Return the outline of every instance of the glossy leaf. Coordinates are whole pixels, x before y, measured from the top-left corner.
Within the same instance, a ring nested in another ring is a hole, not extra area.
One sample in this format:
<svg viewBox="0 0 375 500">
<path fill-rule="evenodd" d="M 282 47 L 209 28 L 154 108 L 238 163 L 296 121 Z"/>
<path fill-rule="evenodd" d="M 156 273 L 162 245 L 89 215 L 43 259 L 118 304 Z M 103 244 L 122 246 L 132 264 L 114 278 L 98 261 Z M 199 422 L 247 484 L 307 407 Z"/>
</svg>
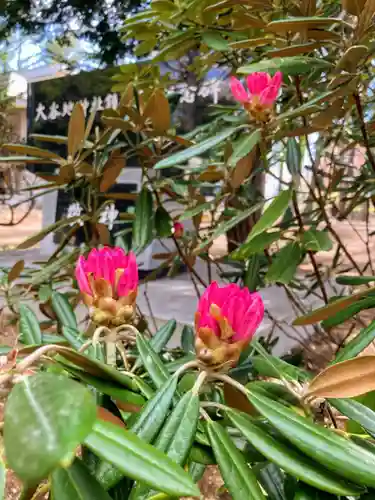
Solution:
<svg viewBox="0 0 375 500">
<path fill-rule="evenodd" d="M 169 374 L 162 361 L 158 355 L 152 347 L 150 342 L 145 338 L 141 335 L 137 335 L 136 341 L 139 354 L 147 371 L 156 387 L 160 388 L 169 377 Z"/>
<path fill-rule="evenodd" d="M 59 322 L 62 326 L 66 326 L 74 329 L 78 329 L 76 318 L 72 308 L 66 295 L 58 292 L 53 292 L 51 298 L 52 306 L 58 318 Z"/>
<path fill-rule="evenodd" d="M 335 363 L 347 360 L 355 357 L 365 349 L 375 338 L 375 321 L 372 321 L 367 327 L 363 329 L 351 340 L 343 347 L 339 350 L 333 362 L 331 363 Z"/>
<path fill-rule="evenodd" d="M 157 236 L 163 238 L 172 236 L 173 221 L 171 217 L 166 209 L 160 206 L 157 209 L 155 213 L 155 229 Z"/>
<path fill-rule="evenodd" d="M 171 123 L 171 119 L 170 108 L 168 100 L 165 95 L 163 90 L 159 89 L 156 89 L 151 96 L 145 108 L 143 116 L 150 118 L 153 126 L 156 132 L 161 133 L 166 132 L 170 127 Z"/>
<path fill-rule="evenodd" d="M 92 432 L 85 440 L 86 445 L 100 457 L 113 464 L 126 475 L 137 481 L 141 481 L 158 490 L 176 496 L 199 496 L 199 490 L 184 470 L 177 464 L 160 451 L 145 442 L 130 431 L 125 431 L 121 428 L 107 422 L 97 421 Z"/>
<path fill-rule="evenodd" d="M 193 353 L 194 351 L 194 346 L 195 338 L 194 331 L 192 327 L 188 325 L 184 325 L 182 330 L 181 337 L 181 344 L 182 348 L 185 353 Z"/>
<path fill-rule="evenodd" d="M 60 161 L 64 159 L 55 153 L 47 150 L 36 147 L 23 144 L 3 144 L 2 147 L 8 151 L 20 154 L 35 157 L 34 162 L 36 158 L 44 158 L 52 160 L 56 160 Z"/>
<path fill-rule="evenodd" d="M 375 291 L 375 288 L 370 288 L 365 290 L 351 296 L 336 300 L 330 303 L 326 306 L 324 306 L 304 316 L 298 317 L 295 321 L 294 319 L 293 325 L 299 326 L 313 324 L 323 320 L 327 319 L 338 312 L 344 309 L 355 302 L 362 297 L 370 294 Z"/>
<path fill-rule="evenodd" d="M 351 276 L 343 275 L 336 278 L 336 282 L 339 284 L 356 286 L 365 284 L 370 283 L 375 281 L 375 276 Z"/>
<path fill-rule="evenodd" d="M 375 412 L 363 404 L 353 399 L 330 399 L 329 402 L 334 407 L 351 420 L 360 424 L 373 438 L 375 435 Z"/>
<path fill-rule="evenodd" d="M 258 483 L 254 473 L 245 461 L 244 457 L 235 445 L 225 429 L 217 422 L 209 421 L 207 428 L 210 442 L 226 486 L 234 500 L 242 500 L 246 499 L 257 500 L 266 500 Z"/>
<path fill-rule="evenodd" d="M 177 377 L 170 377 L 153 397 L 144 407 L 138 417 L 131 430 L 146 442 L 152 442 L 158 433 L 165 420 L 177 387 Z"/>
<path fill-rule="evenodd" d="M 103 174 L 101 179 L 99 188 L 100 192 L 106 192 L 113 186 L 120 175 L 123 169 L 126 165 L 124 156 L 122 156 L 115 154 L 117 155 L 113 155 L 105 166 Z"/>
<path fill-rule="evenodd" d="M 160 169 L 170 167 L 184 163 L 191 158 L 202 155 L 204 153 L 212 149 L 223 142 L 236 132 L 237 128 L 234 127 L 225 129 L 221 132 L 212 137 L 190 147 L 180 152 L 171 155 L 166 158 L 161 160 L 155 164 L 154 169 Z"/>
<path fill-rule="evenodd" d="M 294 137 L 290 137 L 287 142 L 286 151 L 286 163 L 289 171 L 293 177 L 298 177 L 300 173 L 301 163 L 302 156 L 301 153 L 300 145 Z"/>
<path fill-rule="evenodd" d="M 19 310 L 20 315 L 19 320 L 19 326 L 20 340 L 23 344 L 30 345 L 38 345 L 42 343 L 42 336 L 39 321 L 35 314 L 30 307 L 29 307 L 21 303 Z"/>
<path fill-rule="evenodd" d="M 295 32 L 299 32 L 305 30 L 307 28 L 311 29 L 315 27 L 322 26 L 328 26 L 339 23 L 342 21 L 336 18 L 331 18 L 316 16 L 318 17 L 293 17 L 291 18 L 272 21 L 267 25 L 267 30 L 278 32 L 286 32 L 290 31 Z"/>
<path fill-rule="evenodd" d="M 59 468 L 54 471 L 51 476 L 51 490 L 54 500 L 110 500 L 111 498 L 94 477 L 89 472 L 82 462 L 77 458 L 68 468 Z"/>
<path fill-rule="evenodd" d="M 133 247 L 138 253 L 143 249 L 151 242 L 153 234 L 153 199 L 151 191 L 145 187 L 144 187 L 138 196 L 136 203 L 135 212 L 136 216 L 133 225 Z"/>
<path fill-rule="evenodd" d="M 311 382 L 308 389 L 308 395 L 316 397 L 344 398 L 357 396 L 375 390 L 375 356 L 362 356 L 333 364 L 325 369 L 314 378 Z"/>
<path fill-rule="evenodd" d="M 292 192 L 291 190 L 284 190 L 276 197 L 274 199 L 264 212 L 259 220 L 255 225 L 247 238 L 246 243 L 250 242 L 254 238 L 273 226 L 274 223 L 281 217 L 282 217 L 288 206 L 291 198 Z"/>
<path fill-rule="evenodd" d="M 256 145 L 261 139 L 261 133 L 258 129 L 250 133 L 246 132 L 234 143 L 233 148 L 233 152 L 228 161 L 228 166 L 234 167 L 239 161 L 250 153 Z"/>
<path fill-rule="evenodd" d="M 281 233 L 280 231 L 274 231 L 270 232 L 263 232 L 250 240 L 244 243 L 229 256 L 235 260 L 245 260 L 253 254 L 262 253 L 264 249 L 269 247 L 271 244 L 280 239 Z"/>
<path fill-rule="evenodd" d="M 267 272 L 265 278 L 266 282 L 271 283 L 279 283 L 288 284 L 293 278 L 301 261 L 302 255 L 301 249 L 298 243 L 292 242 L 283 247 L 277 254 Z"/>
<path fill-rule="evenodd" d="M 276 429 L 305 454 L 331 471 L 357 484 L 372 487 L 375 483 L 375 479 L 372 472 L 375 465 L 375 454 L 365 451 L 359 446 L 329 429 L 318 425 L 299 415 L 294 411 L 264 396 L 254 392 L 250 392 L 249 398 L 251 402 L 257 409 Z"/>
<path fill-rule="evenodd" d="M 309 73 L 313 70 L 321 69 L 323 70 L 327 70 L 331 67 L 331 63 L 323 59 L 319 59 L 305 56 L 295 56 L 292 57 L 265 59 L 259 62 L 253 63 L 249 65 L 243 66 L 238 69 L 238 73 L 245 74 L 250 74 L 256 72 L 266 72 L 273 74 L 278 71 L 280 71 L 285 75 L 297 75 Z"/>
<path fill-rule="evenodd" d="M 66 465 L 73 459 L 76 447 L 81 443 L 91 430 L 96 417 L 96 407 L 93 397 L 86 388 L 64 376 L 57 375 L 50 373 L 42 373 L 32 376 L 26 376 L 13 388 L 6 405 L 4 425 L 4 436 L 5 450 L 8 464 L 22 480 L 31 485 L 44 478 L 55 468 L 60 465 Z"/>
<path fill-rule="evenodd" d="M 328 471 L 323 467 L 300 452 L 292 446 L 289 446 L 269 434 L 246 415 L 230 409 L 225 411 L 233 424 L 254 447 L 271 462 L 276 464 L 286 472 L 307 483 L 321 490 L 329 492 L 338 495 L 357 495 L 360 491 L 359 487 L 348 485 L 345 481 Z"/>
<path fill-rule="evenodd" d="M 161 352 L 167 345 L 171 338 L 176 328 L 177 324 L 176 320 L 171 319 L 160 328 L 152 337 L 149 342 L 152 349 L 157 353 Z M 142 357 L 139 357 L 136 361 L 134 370 L 139 367 L 143 365 Z"/>
<path fill-rule="evenodd" d="M 333 245 L 327 231 L 320 231 L 315 229 L 311 229 L 304 232 L 302 236 L 301 241 L 303 245 L 306 250 L 314 251 L 328 251 L 332 249 Z"/>
</svg>

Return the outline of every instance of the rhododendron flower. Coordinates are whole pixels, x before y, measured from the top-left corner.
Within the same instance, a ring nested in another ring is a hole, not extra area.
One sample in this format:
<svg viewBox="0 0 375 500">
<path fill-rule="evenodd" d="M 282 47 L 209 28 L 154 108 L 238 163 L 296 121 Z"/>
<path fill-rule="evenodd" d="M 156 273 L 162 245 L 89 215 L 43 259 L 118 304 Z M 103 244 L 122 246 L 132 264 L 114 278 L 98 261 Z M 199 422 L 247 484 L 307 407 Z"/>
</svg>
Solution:
<svg viewBox="0 0 375 500">
<path fill-rule="evenodd" d="M 230 79 L 230 84 L 232 93 L 235 99 L 240 102 L 251 115 L 257 120 L 262 121 L 269 118 L 269 114 L 270 108 L 272 108 L 277 98 L 282 81 L 282 73 L 277 71 L 272 78 L 267 72 L 255 72 L 246 77 L 247 90 L 240 80 L 232 76 Z"/>
<path fill-rule="evenodd" d="M 214 281 L 205 291 L 200 299 L 195 318 L 196 340 L 195 345 L 198 358 L 205 363 L 217 367 L 229 367 L 236 363 L 244 347 L 250 342 L 264 315 L 264 306 L 261 296 L 257 293 L 250 293 L 247 288 L 241 288 L 236 284 L 220 287 Z"/>
<path fill-rule="evenodd" d="M 178 222 L 174 222 L 173 227 L 173 233 L 176 238 L 180 238 L 183 236 L 184 232 L 184 227 L 182 223 L 177 221 Z"/>
<path fill-rule="evenodd" d="M 75 274 L 84 302 L 91 307 L 93 320 L 102 324 L 122 324 L 133 316 L 138 284 L 138 270 L 135 256 L 131 251 L 128 255 L 119 247 L 112 248 L 105 247 L 101 249 L 92 249 L 87 258 L 80 256 L 77 262 Z"/>
</svg>

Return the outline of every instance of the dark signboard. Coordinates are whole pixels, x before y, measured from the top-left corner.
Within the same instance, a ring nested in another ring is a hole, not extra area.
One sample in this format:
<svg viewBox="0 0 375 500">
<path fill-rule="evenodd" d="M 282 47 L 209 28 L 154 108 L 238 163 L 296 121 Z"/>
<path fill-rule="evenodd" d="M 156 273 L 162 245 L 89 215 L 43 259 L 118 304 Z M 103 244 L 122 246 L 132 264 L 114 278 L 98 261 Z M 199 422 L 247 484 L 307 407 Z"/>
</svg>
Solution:
<svg viewBox="0 0 375 500">
<path fill-rule="evenodd" d="M 82 105 L 87 117 L 94 108 L 98 111 L 97 120 L 100 121 L 100 111 L 117 108 L 121 95 L 111 90 L 113 83 L 111 78 L 119 69 L 113 68 L 104 70 L 98 70 L 60 77 L 31 83 L 28 90 L 28 143 L 41 147 L 46 147 L 46 143 L 39 143 L 29 136 L 33 134 L 58 135 L 63 136 L 67 135 L 68 122 L 74 106 L 79 101 Z M 81 197 L 79 189 L 69 189 L 63 190 L 58 190 L 55 212 L 55 221 L 66 217 L 74 204 L 80 209 L 79 201 Z M 123 181 L 113 187 L 112 191 L 116 193 L 129 193 L 138 191 L 133 174 L 127 183 Z M 134 202 L 126 199 L 116 199 L 114 209 L 119 212 L 128 212 L 134 210 Z M 66 145 L 48 142 L 48 149 L 64 156 L 66 155 Z M 79 229 L 76 235 L 76 245 L 85 240 L 85 234 L 92 228 L 88 225 Z M 35 164 L 29 168 L 35 172 L 51 172 L 51 165 L 41 165 Z M 55 233 L 54 239 L 55 243 L 59 243 L 69 228 Z M 114 223 L 111 233 L 119 229 L 123 229 L 126 224 L 117 219 Z M 134 157 L 133 164 L 128 165 L 124 172 L 128 171 L 137 166 Z M 112 224 L 108 225 L 111 230 Z M 101 201 L 105 201 L 105 197 Z"/>
</svg>

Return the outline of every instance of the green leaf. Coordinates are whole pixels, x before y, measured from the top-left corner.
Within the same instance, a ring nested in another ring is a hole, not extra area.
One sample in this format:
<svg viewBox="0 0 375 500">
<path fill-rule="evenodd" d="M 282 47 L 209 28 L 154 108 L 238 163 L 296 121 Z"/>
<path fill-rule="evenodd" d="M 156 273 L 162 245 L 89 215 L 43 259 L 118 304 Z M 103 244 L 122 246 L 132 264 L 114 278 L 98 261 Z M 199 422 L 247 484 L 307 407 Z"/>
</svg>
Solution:
<svg viewBox="0 0 375 500">
<path fill-rule="evenodd" d="M 284 190 L 276 197 L 274 199 L 264 212 L 259 220 L 255 225 L 249 235 L 245 243 L 250 242 L 254 238 L 273 226 L 273 225 L 284 213 L 288 207 L 292 194 L 292 190 Z"/>
<path fill-rule="evenodd" d="M 167 414 L 177 387 L 177 377 L 169 377 L 156 394 L 148 402 L 143 409 L 131 430 L 146 442 L 152 442 L 158 433 L 165 420 Z"/>
<path fill-rule="evenodd" d="M 260 356 L 256 356 L 251 358 L 252 364 L 254 368 L 259 374 L 263 376 L 276 378 L 280 378 L 280 375 L 289 380 L 308 380 L 311 378 L 308 373 L 300 368 L 290 364 L 274 356 L 268 354 L 267 359 Z"/>
<path fill-rule="evenodd" d="M 121 385 L 135 391 L 138 389 L 138 382 L 136 381 L 136 377 L 132 377 L 121 372 L 120 371 L 97 360 L 75 351 L 68 348 L 59 349 L 59 355 L 75 365 L 77 367 L 81 368 L 86 372 L 96 377 L 98 377 L 104 380 L 116 382 Z"/>
<path fill-rule="evenodd" d="M 177 324 L 176 320 L 171 319 L 159 329 L 151 339 L 149 344 L 156 353 L 160 353 L 166 346 L 170 340 L 176 328 Z M 138 368 L 143 365 L 142 358 L 138 358 L 135 364 L 134 370 Z"/>
<path fill-rule="evenodd" d="M 268 500 L 287 500 L 284 490 L 284 482 L 285 476 L 283 472 L 279 467 L 272 463 L 268 463 L 264 468 L 263 466 L 259 472 L 259 479 L 268 496 Z"/>
<path fill-rule="evenodd" d="M 281 71 L 284 76 L 291 75 L 299 75 L 309 73 L 318 69 L 328 70 L 332 67 L 331 63 L 321 58 L 320 59 L 304 56 L 295 56 L 292 57 L 265 59 L 259 62 L 253 63 L 249 65 L 243 66 L 238 69 L 238 73 L 245 74 L 250 74 L 256 72 L 267 72 L 271 74 Z"/>
<path fill-rule="evenodd" d="M 373 472 L 375 465 L 375 454 L 366 451 L 356 444 L 328 429 L 318 425 L 299 415 L 294 411 L 258 393 L 249 391 L 249 400 L 263 416 L 267 418 L 273 426 L 301 451 L 333 472 L 360 485 L 375 486 L 375 479 Z"/>
<path fill-rule="evenodd" d="M 250 259 L 249 257 L 243 278 L 244 285 L 248 288 L 250 292 L 254 292 L 257 288 L 260 283 L 260 273 L 259 273 L 261 266 L 261 255 L 253 255 Z"/>
<path fill-rule="evenodd" d="M 357 302 L 348 306 L 347 308 L 341 311 L 327 319 L 322 321 L 321 325 L 324 329 L 331 328 L 340 324 L 356 315 L 359 312 L 363 310 L 373 308 L 375 305 L 375 297 L 371 296 L 372 297 L 366 297 L 361 299 Z"/>
<path fill-rule="evenodd" d="M 274 231 L 270 232 L 264 232 L 256 236 L 249 241 L 244 243 L 237 249 L 233 251 L 230 255 L 231 258 L 235 260 L 247 260 L 251 255 L 259 253 L 263 253 L 264 249 L 269 247 L 271 244 L 280 239 L 281 233 L 280 231 Z"/>
<path fill-rule="evenodd" d="M 375 412 L 363 404 L 359 402 L 354 399 L 329 399 L 329 403 L 350 419 L 358 423 L 373 437 L 375 436 Z"/>
<path fill-rule="evenodd" d="M 64 376 L 48 373 L 40 373 L 33 376 L 23 378 L 12 390 L 5 409 L 4 436 L 5 450 L 8 464 L 23 481 L 30 485 L 39 481 L 44 478 L 55 468 L 60 465 L 66 465 L 73 459 L 76 447 L 81 443 L 91 430 L 96 417 L 96 405 L 93 397 L 86 388 Z"/>
<path fill-rule="evenodd" d="M 187 459 L 195 437 L 199 416 L 199 396 L 190 391 L 183 396 L 174 409 L 160 433 L 155 443 L 155 447 L 159 450 L 164 452 L 170 458 L 180 465 L 184 465 Z M 144 498 L 149 489 L 141 483 L 136 486 L 129 499 L 134 500 Z"/>
<path fill-rule="evenodd" d="M 212 149 L 219 144 L 223 142 L 238 130 L 238 126 L 225 129 L 220 133 L 184 150 L 177 153 L 171 155 L 166 158 L 161 160 L 155 164 L 154 169 L 160 169 L 170 167 L 184 163 L 191 158 L 196 156 L 200 156 L 204 153 Z"/>
<path fill-rule="evenodd" d="M 372 287 L 357 293 L 353 295 L 336 300 L 332 302 L 327 305 L 315 310 L 308 314 L 304 316 L 298 317 L 295 321 L 294 319 L 293 325 L 299 326 L 303 325 L 307 325 L 319 322 L 327 319 L 341 311 L 346 308 L 350 305 L 353 304 L 363 297 L 369 295 L 375 291 L 375 287 Z"/>
<path fill-rule="evenodd" d="M 254 447 L 259 452 L 269 460 L 277 465 L 287 473 L 319 489 L 338 495 L 356 495 L 361 491 L 358 487 L 350 485 L 298 451 L 293 446 L 289 446 L 268 433 L 245 414 L 228 408 L 226 412 L 229 418 L 232 423 Z"/>
<path fill-rule="evenodd" d="M 91 475 L 87 469 L 79 459 L 77 459 L 67 468 L 58 468 L 52 473 L 51 480 L 51 491 L 54 500 L 112 500 L 108 493 L 104 490 L 97 480 Z"/>
<path fill-rule="evenodd" d="M 20 315 L 19 322 L 20 342 L 27 345 L 38 345 L 42 343 L 42 336 L 39 324 L 39 321 L 34 313 L 28 306 L 21 304 L 19 310 Z"/>
<path fill-rule="evenodd" d="M 301 261 L 302 254 L 300 246 L 297 242 L 292 242 L 283 247 L 277 254 L 267 272 L 265 278 L 266 282 L 271 283 L 279 283 L 288 284 L 293 278 Z"/>
<path fill-rule="evenodd" d="M 155 230 L 158 237 L 163 238 L 172 236 L 173 221 L 166 209 L 162 207 L 158 207 L 155 213 Z"/>
<path fill-rule="evenodd" d="M 356 336 L 343 347 L 339 350 L 333 362 L 336 363 L 351 359 L 357 356 L 361 352 L 374 340 L 375 336 L 375 319 L 367 327 L 362 329 Z"/>
<path fill-rule="evenodd" d="M 67 326 L 74 329 L 78 329 L 76 318 L 73 310 L 66 295 L 58 292 L 53 292 L 51 299 L 52 306 L 58 318 L 59 323 L 63 326 Z"/>
<path fill-rule="evenodd" d="M 82 338 L 81 334 L 76 328 L 68 326 L 63 326 L 62 329 L 62 333 L 63 337 L 67 340 L 72 347 L 78 351 L 84 344 L 85 342 Z"/>
<path fill-rule="evenodd" d="M 375 281 L 375 276 L 350 276 L 344 275 L 336 278 L 336 282 L 339 284 L 346 285 L 357 286 L 373 282 Z"/>
<path fill-rule="evenodd" d="M 272 21 L 267 24 L 267 29 L 278 32 L 282 32 L 289 31 L 296 32 L 307 29 L 311 29 L 315 27 L 335 24 L 343 22 L 340 20 L 342 19 L 323 17 L 304 17 L 293 17 Z"/>
<path fill-rule="evenodd" d="M 293 177 L 298 177 L 300 173 L 301 163 L 302 156 L 301 153 L 300 145 L 294 137 L 290 137 L 287 142 L 286 151 L 286 163 L 289 171 Z"/>
<path fill-rule="evenodd" d="M 235 143 L 233 147 L 233 152 L 228 161 L 228 166 L 234 167 L 238 162 L 240 160 L 250 153 L 258 142 L 261 140 L 261 132 L 258 128 L 250 134 L 242 135 Z"/>
<path fill-rule="evenodd" d="M 100 457 L 114 465 L 126 475 L 133 479 L 143 482 L 156 489 L 174 496 L 199 496 L 199 490 L 185 471 L 177 464 L 161 452 L 145 442 L 130 431 L 126 431 L 119 427 L 107 422 L 97 421 L 92 432 L 85 440 L 86 445 Z"/>
<path fill-rule="evenodd" d="M 204 31 L 202 35 L 202 39 L 203 41 L 208 47 L 217 51 L 228 51 L 229 49 L 229 43 L 223 38 L 219 32 L 208 31 Z"/>
<path fill-rule="evenodd" d="M 42 285 L 39 290 L 38 295 L 39 300 L 42 302 L 46 302 L 51 298 L 52 292 L 53 291 L 50 285 L 46 284 L 48 285 Z"/>
<path fill-rule="evenodd" d="M 160 388 L 169 377 L 169 374 L 162 361 L 158 355 L 152 347 L 150 342 L 141 335 L 137 335 L 136 340 L 137 347 L 143 363 L 153 382 L 157 388 Z"/>
<path fill-rule="evenodd" d="M 195 336 L 194 331 L 192 327 L 188 325 L 184 325 L 182 330 L 181 337 L 181 345 L 184 352 L 188 354 L 189 353 L 194 353 L 195 349 L 194 347 L 195 341 Z"/>
<path fill-rule="evenodd" d="M 224 428 L 217 422 L 210 421 L 207 426 L 208 433 L 212 448 L 214 453 L 226 486 L 232 496 L 233 500 L 242 500 L 246 499 L 253 500 L 266 500 L 264 496 L 253 472 L 246 462 L 242 454 L 237 448 Z"/>
<path fill-rule="evenodd" d="M 320 231 L 315 229 L 311 229 L 306 231 L 302 234 L 301 242 L 306 250 L 317 251 L 327 251 L 331 250 L 333 245 L 327 231 Z"/>
<path fill-rule="evenodd" d="M 153 199 L 151 191 L 145 187 L 144 187 L 139 194 L 136 202 L 135 213 L 136 216 L 133 225 L 133 239 L 132 244 L 137 253 L 138 253 L 142 250 L 149 244 L 153 237 Z"/>
</svg>

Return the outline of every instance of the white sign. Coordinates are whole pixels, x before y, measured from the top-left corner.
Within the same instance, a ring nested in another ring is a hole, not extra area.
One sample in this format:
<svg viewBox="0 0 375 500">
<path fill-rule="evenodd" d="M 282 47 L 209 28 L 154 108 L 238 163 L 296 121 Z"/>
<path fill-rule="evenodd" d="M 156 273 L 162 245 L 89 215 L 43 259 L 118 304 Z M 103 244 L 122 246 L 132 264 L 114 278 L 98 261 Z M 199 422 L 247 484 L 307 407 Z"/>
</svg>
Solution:
<svg viewBox="0 0 375 500">
<path fill-rule="evenodd" d="M 40 102 L 37 105 L 35 113 L 35 122 L 44 121 L 53 121 L 61 117 L 69 117 L 71 114 L 75 104 L 79 101 L 82 105 L 84 110 L 85 116 L 90 113 L 95 109 L 97 111 L 102 111 L 105 109 L 115 109 L 119 106 L 120 96 L 116 93 L 108 93 L 105 97 L 95 96 L 90 100 L 86 98 L 78 101 L 70 101 L 59 104 L 54 101 L 48 107 Z"/>
</svg>

